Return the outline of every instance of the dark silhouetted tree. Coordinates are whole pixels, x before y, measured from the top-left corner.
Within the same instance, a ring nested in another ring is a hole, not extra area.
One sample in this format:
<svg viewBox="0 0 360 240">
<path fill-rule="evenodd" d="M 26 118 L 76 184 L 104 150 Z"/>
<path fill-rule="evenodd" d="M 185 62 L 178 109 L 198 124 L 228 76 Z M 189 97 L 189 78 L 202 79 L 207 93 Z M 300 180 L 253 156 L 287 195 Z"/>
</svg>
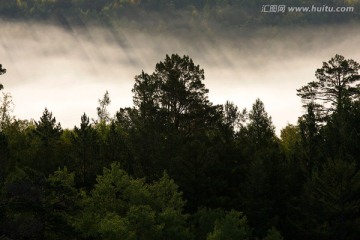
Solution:
<svg viewBox="0 0 360 240">
<path fill-rule="evenodd" d="M 206 131 L 220 122 L 221 114 L 217 111 L 218 107 L 212 105 L 208 100 L 207 95 L 208 91 L 203 83 L 204 79 L 204 70 L 197 65 L 187 56 L 181 57 L 174 53 L 172 56 L 167 55 L 164 61 L 157 64 L 154 73 L 150 75 L 143 72 L 139 75 L 135 77 L 135 84 L 133 89 L 135 110 L 136 114 L 131 114 L 132 120 L 129 122 L 136 123 L 134 135 L 137 138 L 135 146 L 135 162 L 139 162 L 146 177 L 153 176 L 159 176 L 164 169 L 169 169 L 170 174 L 176 173 L 175 168 L 180 166 L 173 161 L 181 161 L 186 160 L 176 157 L 177 153 L 183 150 L 182 145 L 186 140 L 185 138 L 201 134 L 205 134 Z"/>
<path fill-rule="evenodd" d="M 322 68 L 316 70 L 315 74 L 317 81 L 310 82 L 305 86 L 297 90 L 298 94 L 302 99 L 306 105 L 310 103 L 317 103 L 321 108 L 327 112 L 341 111 L 348 98 L 349 99 L 358 99 L 359 95 L 359 88 L 358 84 L 360 80 L 360 76 L 358 73 L 360 66 L 355 60 L 347 59 L 340 55 L 336 55 L 327 62 L 323 62 Z"/>
<path fill-rule="evenodd" d="M 0 75 L 4 74 L 5 72 L 6 74 L 6 68 L 5 70 L 2 66 L 2 64 L 0 64 Z M 3 86 L 0 82 L 0 90 L 4 89 L 3 88 Z"/>
<path fill-rule="evenodd" d="M 317 81 L 310 82 L 305 86 L 297 90 L 298 94 L 306 105 L 313 113 L 315 123 L 326 121 L 328 126 L 325 129 L 327 146 L 331 147 L 331 155 L 342 158 L 347 156 L 349 147 L 347 145 L 349 133 L 353 127 L 349 123 L 349 113 L 351 109 L 352 102 L 359 100 L 360 92 L 359 88 L 360 76 L 358 72 L 360 68 L 359 64 L 353 60 L 347 59 L 340 55 L 336 55 L 327 62 L 324 62 L 322 68 L 316 70 L 316 75 Z"/>
<path fill-rule="evenodd" d="M 108 91 L 106 91 L 103 97 L 103 98 L 98 100 L 99 104 L 99 105 L 97 108 L 98 121 L 101 123 L 107 123 L 111 120 L 109 111 L 108 111 L 107 107 L 109 106 L 111 102 Z"/>
<path fill-rule="evenodd" d="M 62 164 L 62 158 L 61 160 L 59 151 L 60 143 L 60 138 L 62 131 L 60 123 L 56 123 L 56 119 L 46 107 L 43 114 L 38 122 L 35 123 L 34 135 L 39 139 L 38 145 L 34 141 L 35 146 L 33 146 L 36 150 L 36 155 L 32 157 L 35 157 L 34 162 L 36 169 L 46 174 L 49 174 L 56 170 Z"/>
<path fill-rule="evenodd" d="M 99 137 L 97 132 L 91 125 L 89 121 L 89 117 L 84 113 L 81 117 L 80 127 L 75 126 L 72 137 L 72 142 L 75 160 L 74 165 L 74 170 L 77 174 L 77 182 L 80 186 L 91 187 L 94 182 L 95 184 L 96 174 L 100 173 L 102 168 L 99 153 Z"/>
<path fill-rule="evenodd" d="M 298 121 L 299 123 L 299 127 L 301 139 L 302 151 L 297 154 L 301 156 L 305 172 L 309 174 L 315 166 L 319 166 L 323 160 L 322 145 L 322 138 L 320 134 L 321 126 L 319 123 L 319 115 L 316 111 L 316 107 L 313 103 L 307 104 L 307 113 L 300 117 Z"/>
<path fill-rule="evenodd" d="M 155 71 L 151 76 L 143 72 L 135 78 L 136 82 L 133 89 L 134 95 L 134 103 L 139 109 L 143 118 L 150 117 L 163 116 L 165 119 L 165 123 L 177 130 L 183 129 L 188 129 L 196 124 L 197 120 L 201 120 L 201 115 L 206 114 L 206 110 L 211 106 L 207 98 L 208 89 L 205 88 L 204 82 L 204 71 L 199 65 L 195 65 L 192 60 L 187 56 L 181 57 L 178 55 L 174 54 L 170 56 L 167 55 L 164 61 L 156 64 Z M 156 115 L 159 111 L 161 114 Z"/>
<path fill-rule="evenodd" d="M 267 230 L 276 224 L 277 214 L 280 214 L 279 210 L 283 208 L 284 194 L 285 190 L 284 175 L 278 173 L 283 172 L 283 166 L 279 143 L 275 134 L 275 130 L 270 117 L 265 110 L 263 102 L 259 99 L 257 99 L 248 114 L 248 125 L 241 129 L 238 135 L 239 140 L 245 150 L 243 154 L 246 161 L 245 179 L 242 183 L 242 187 L 239 194 L 241 196 L 238 203 L 242 205 L 242 210 L 248 216 L 250 224 L 255 227 L 255 232 L 257 236 L 265 236 Z"/>
<path fill-rule="evenodd" d="M 14 109 L 14 104 L 12 100 L 12 96 L 8 93 L 2 93 L 2 98 L 0 98 L 0 131 L 1 131 L 5 128 L 10 125 L 13 120 L 14 122 L 14 116 L 13 118 L 12 113 Z"/>
</svg>

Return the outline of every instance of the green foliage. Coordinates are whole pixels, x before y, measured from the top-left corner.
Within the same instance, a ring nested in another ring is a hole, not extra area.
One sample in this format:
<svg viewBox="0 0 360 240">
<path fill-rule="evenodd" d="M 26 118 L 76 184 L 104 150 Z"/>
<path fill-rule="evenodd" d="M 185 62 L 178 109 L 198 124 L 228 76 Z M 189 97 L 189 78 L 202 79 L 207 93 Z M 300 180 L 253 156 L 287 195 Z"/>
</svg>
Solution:
<svg viewBox="0 0 360 240">
<path fill-rule="evenodd" d="M 225 210 L 221 209 L 209 209 L 201 207 L 196 213 L 195 212 L 192 216 L 191 222 L 192 230 L 195 236 L 195 239 L 203 240 L 206 239 L 208 234 L 214 230 L 216 220 L 224 218 L 226 214 Z"/>
<path fill-rule="evenodd" d="M 160 222 L 164 224 L 162 232 L 163 239 L 190 239 L 190 234 L 186 226 L 187 215 L 183 215 L 183 210 L 185 203 L 182 199 L 182 195 L 174 181 L 170 178 L 166 172 L 164 172 L 163 177 L 149 186 L 149 190 L 153 200 L 153 208 L 159 213 L 158 217 Z"/>
<path fill-rule="evenodd" d="M 35 123 L 36 127 L 36 131 L 35 132 L 40 138 L 43 142 L 45 146 L 48 146 L 51 142 L 52 138 L 59 138 L 62 130 L 60 123 L 56 124 L 56 118 L 52 116 L 52 115 L 51 111 L 50 113 L 46 107 L 41 118 L 40 116 L 40 121 L 36 122 Z"/>
<path fill-rule="evenodd" d="M 131 240 L 136 239 L 136 235 L 134 231 L 130 231 L 131 227 L 130 223 L 127 218 L 123 218 L 120 216 L 112 213 L 108 213 L 104 218 L 100 220 L 99 227 L 98 231 L 101 236 L 102 239 L 107 239 L 111 240 L 114 239 L 118 239 Z"/>
<path fill-rule="evenodd" d="M 137 206 L 131 206 L 127 213 L 127 218 L 130 223 L 130 229 L 136 233 L 136 238 L 140 239 L 144 239 L 155 240 L 161 238 L 161 232 L 164 224 L 157 223 L 156 218 L 156 214 L 153 210 L 149 205 L 141 205 Z"/>
<path fill-rule="evenodd" d="M 60 123 L 56 123 L 56 118 L 45 108 L 43 114 L 38 122 L 35 122 L 35 128 L 33 131 L 31 138 L 31 148 L 37 153 L 33 156 L 35 165 L 34 168 L 46 174 L 52 173 L 57 167 L 61 165 L 61 159 L 59 155 L 60 142 L 60 138 L 62 131 Z"/>
<path fill-rule="evenodd" d="M 132 179 L 126 172 L 120 168 L 118 164 L 112 164 L 110 169 L 104 168 L 104 175 L 97 177 L 97 183 L 90 196 L 85 196 L 83 200 L 84 211 L 76 217 L 74 225 L 82 234 L 83 236 L 102 237 L 109 239 L 117 234 L 123 235 L 125 239 L 132 239 L 136 238 L 145 239 L 189 239 L 189 233 L 185 224 L 186 220 L 186 216 L 182 214 L 184 203 L 176 185 L 166 174 L 159 181 L 152 184 L 146 184 L 143 179 Z"/>
<path fill-rule="evenodd" d="M 75 188 L 75 181 L 74 183 L 75 174 L 73 173 L 69 173 L 67 168 L 65 166 L 64 169 L 59 169 L 52 174 L 51 173 L 47 179 L 47 181 L 51 190 L 52 188 L 51 195 L 48 196 L 52 198 L 51 199 L 50 203 L 53 205 L 60 205 L 57 207 L 62 209 L 67 207 L 71 207 L 74 202 L 77 191 Z"/>
<path fill-rule="evenodd" d="M 281 140 L 281 147 L 283 152 L 288 160 L 289 160 L 295 157 L 298 153 L 299 147 L 300 149 L 301 139 L 300 130 L 298 126 L 293 126 L 295 125 L 288 124 L 285 128 L 281 130 L 280 136 Z"/>
<path fill-rule="evenodd" d="M 96 130 L 91 125 L 89 121 L 89 117 L 84 113 L 81 118 L 80 128 L 75 126 L 74 130 L 71 136 L 71 141 L 73 156 L 73 162 L 70 167 L 76 171 L 77 183 L 81 186 L 90 187 L 95 182 L 96 174 L 99 174 L 101 170 L 99 159 L 99 141 L 100 137 Z"/>
<path fill-rule="evenodd" d="M 283 238 L 279 231 L 275 228 L 274 227 L 270 229 L 269 229 L 266 236 L 263 240 L 283 240 Z"/>
<path fill-rule="evenodd" d="M 247 224 L 247 220 L 245 216 L 244 217 L 242 213 L 232 210 L 223 217 L 224 218 L 219 219 L 215 222 L 215 226 L 213 232 L 209 233 L 207 240 L 243 240 L 250 239 L 251 237 L 251 230 Z"/>
<path fill-rule="evenodd" d="M 46 209 L 47 213 L 47 224 L 46 239 L 75 239 L 76 233 L 74 229 L 71 225 L 71 217 L 76 211 L 78 203 L 78 192 L 75 186 L 74 177 L 75 179 L 75 173 L 69 173 L 67 168 L 65 166 L 63 169 L 59 169 L 52 174 L 51 173 L 47 179 Z"/>
<path fill-rule="evenodd" d="M 32 161 L 35 155 L 36 149 L 31 145 L 36 141 L 33 137 L 33 132 L 35 128 L 34 124 L 30 122 L 21 120 L 15 120 L 3 130 L 3 134 L 5 135 L 7 143 L 7 151 L 5 147 L 3 150 L 9 153 L 5 166 L 4 170 L 7 169 L 13 171 L 15 166 L 33 166 L 36 164 Z"/>
</svg>

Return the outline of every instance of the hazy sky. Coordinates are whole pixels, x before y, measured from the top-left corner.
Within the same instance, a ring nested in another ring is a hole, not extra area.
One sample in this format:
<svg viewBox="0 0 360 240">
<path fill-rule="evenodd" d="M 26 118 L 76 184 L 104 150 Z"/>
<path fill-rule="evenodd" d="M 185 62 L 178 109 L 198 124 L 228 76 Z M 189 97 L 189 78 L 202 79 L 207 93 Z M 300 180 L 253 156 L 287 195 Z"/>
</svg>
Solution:
<svg viewBox="0 0 360 240">
<path fill-rule="evenodd" d="M 303 113 L 300 98 L 296 96 L 296 89 L 315 79 L 314 74 L 316 69 L 321 67 L 323 61 L 327 61 L 337 53 L 360 62 L 360 32 L 354 32 L 354 26 L 345 26 L 311 29 L 279 30 L 269 30 L 259 33 L 251 38 L 232 37 L 227 39 L 214 34 L 185 41 L 177 37 L 158 34 L 154 36 L 135 31 L 126 30 L 115 33 L 109 30 L 95 27 L 67 30 L 50 25 L 25 23 L 1 22 L 2 30 L 0 37 L 0 61 L 7 70 L 6 74 L 0 77 L 0 81 L 5 87 L 4 91 L 12 95 L 15 106 L 14 114 L 21 119 L 39 119 L 45 107 L 51 111 L 64 128 L 71 128 L 79 124 L 81 115 L 85 112 L 92 118 L 96 118 L 97 101 L 108 90 L 112 101 L 110 110 L 113 115 L 121 107 L 132 106 L 132 89 L 134 82 L 134 76 L 140 74 L 142 70 L 152 74 L 156 63 L 163 60 L 166 54 L 178 53 L 188 55 L 205 70 L 205 85 L 210 91 L 209 95 L 211 102 L 224 104 L 226 100 L 232 101 L 241 108 L 250 108 L 256 98 L 260 98 L 265 104 L 266 109 L 278 131 L 288 123 L 296 123 L 298 117 Z"/>
</svg>

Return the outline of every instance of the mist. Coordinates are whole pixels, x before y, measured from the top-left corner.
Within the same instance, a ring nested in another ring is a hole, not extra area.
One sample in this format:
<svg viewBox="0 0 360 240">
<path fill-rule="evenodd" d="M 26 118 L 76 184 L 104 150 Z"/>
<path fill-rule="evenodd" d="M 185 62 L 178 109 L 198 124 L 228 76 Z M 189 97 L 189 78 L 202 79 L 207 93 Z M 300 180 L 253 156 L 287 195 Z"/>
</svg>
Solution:
<svg viewBox="0 0 360 240">
<path fill-rule="evenodd" d="M 80 117 L 84 112 L 92 118 L 96 118 L 97 101 L 108 90 L 112 101 L 109 110 L 113 115 L 121 107 L 132 106 L 132 89 L 134 82 L 134 76 L 140 74 L 142 70 L 148 73 L 152 73 L 157 62 L 164 60 L 166 54 L 188 55 L 205 70 L 205 85 L 210 90 L 209 97 L 214 104 L 223 104 L 228 100 L 233 102 L 241 108 L 251 108 L 257 97 L 262 100 L 276 127 L 277 135 L 287 123 L 295 124 L 299 116 L 303 114 L 300 98 L 296 96 L 296 89 L 310 81 L 315 80 L 315 71 L 322 66 L 322 62 L 327 61 L 337 53 L 360 62 L 360 51 L 358 47 L 360 40 L 360 32 L 354 32 L 355 25 L 346 25 L 292 29 L 274 29 L 268 28 L 254 32 L 251 36 L 231 35 L 224 35 L 213 32 L 204 34 L 193 31 L 189 38 L 180 35 L 157 32 L 153 34 L 132 29 L 117 30 L 96 26 L 63 28 L 59 26 L 29 22 L 17 22 L 1 21 L 2 31 L 0 38 L 0 62 L 8 72 L 1 77 L 0 81 L 5 87 L 4 91 L 12 95 L 15 106 L 14 114 L 17 118 L 38 120 L 46 107 L 51 111 L 64 128 L 72 128 L 80 123 Z"/>
</svg>

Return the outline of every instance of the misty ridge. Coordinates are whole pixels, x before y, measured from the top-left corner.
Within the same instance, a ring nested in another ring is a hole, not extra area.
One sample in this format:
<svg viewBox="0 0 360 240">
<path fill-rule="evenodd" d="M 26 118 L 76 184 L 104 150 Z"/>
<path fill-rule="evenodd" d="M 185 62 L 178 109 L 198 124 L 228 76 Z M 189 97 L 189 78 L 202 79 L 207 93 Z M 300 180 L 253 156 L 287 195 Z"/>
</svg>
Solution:
<svg viewBox="0 0 360 240">
<path fill-rule="evenodd" d="M 313 14 L 294 14 L 285 12 L 281 14 L 265 14 L 260 11 L 265 4 L 290 6 L 350 6 L 356 9 L 360 6 L 359 1 L 339 0 L 322 1 L 306 0 L 294 0 L 289 3 L 277 0 L 267 3 L 257 0 L 219 0 L 215 1 L 197 0 L 113 0 L 91 1 L 85 0 L 81 1 L 73 0 L 33 0 L 29 1 L 19 0 L 17 1 L 5 1 L 0 8 L 0 15 L 5 18 L 12 19 L 27 20 L 50 21 L 66 27 L 75 24 L 80 26 L 86 23 L 99 23 L 106 26 L 126 26 L 134 28 L 141 28 L 144 32 L 151 28 L 151 31 L 181 31 L 185 32 L 195 27 L 202 32 L 213 30 L 227 32 L 229 28 L 236 32 L 249 33 L 255 28 L 266 26 L 311 26 L 355 22 L 359 19 L 356 11 L 351 13 L 339 13 L 331 15 L 325 13 Z"/>
<path fill-rule="evenodd" d="M 16 115 L 22 118 L 38 118 L 45 107 L 52 109 L 64 126 L 72 128 L 78 121 L 79 115 L 84 111 L 95 117 L 96 100 L 108 89 L 112 100 L 110 110 L 113 114 L 121 107 L 132 106 L 131 90 L 134 83 L 134 77 L 143 70 L 149 73 L 153 71 L 155 63 L 164 58 L 166 54 L 188 55 L 205 70 L 205 84 L 210 91 L 209 98 L 216 104 L 223 104 L 228 100 L 232 101 L 242 108 L 249 108 L 258 97 L 264 101 L 278 131 L 288 123 L 294 123 L 302 113 L 301 103 L 294 90 L 314 78 L 314 71 L 323 61 L 336 53 L 340 53 L 352 59 L 360 59 L 360 54 L 354 50 L 360 39 L 359 33 L 352 31 L 359 26 L 353 23 L 341 25 L 299 27 L 295 29 L 291 27 L 270 27 L 256 28 L 249 34 L 243 35 L 229 30 L 227 35 L 215 31 L 201 32 L 195 27 L 187 30 L 185 34 L 156 30 L 154 34 L 131 27 L 110 27 L 99 24 L 90 23 L 81 25 L 69 23 L 65 28 L 57 24 L 35 21 L 6 21 L 1 22 L 2 29 L 0 53 L 9 72 L 4 78 L 7 91 L 11 92 L 16 106 L 15 111 Z M 29 93 L 28 88 L 32 89 L 33 94 Z M 68 104 L 65 107 L 60 102 Z"/>
</svg>

